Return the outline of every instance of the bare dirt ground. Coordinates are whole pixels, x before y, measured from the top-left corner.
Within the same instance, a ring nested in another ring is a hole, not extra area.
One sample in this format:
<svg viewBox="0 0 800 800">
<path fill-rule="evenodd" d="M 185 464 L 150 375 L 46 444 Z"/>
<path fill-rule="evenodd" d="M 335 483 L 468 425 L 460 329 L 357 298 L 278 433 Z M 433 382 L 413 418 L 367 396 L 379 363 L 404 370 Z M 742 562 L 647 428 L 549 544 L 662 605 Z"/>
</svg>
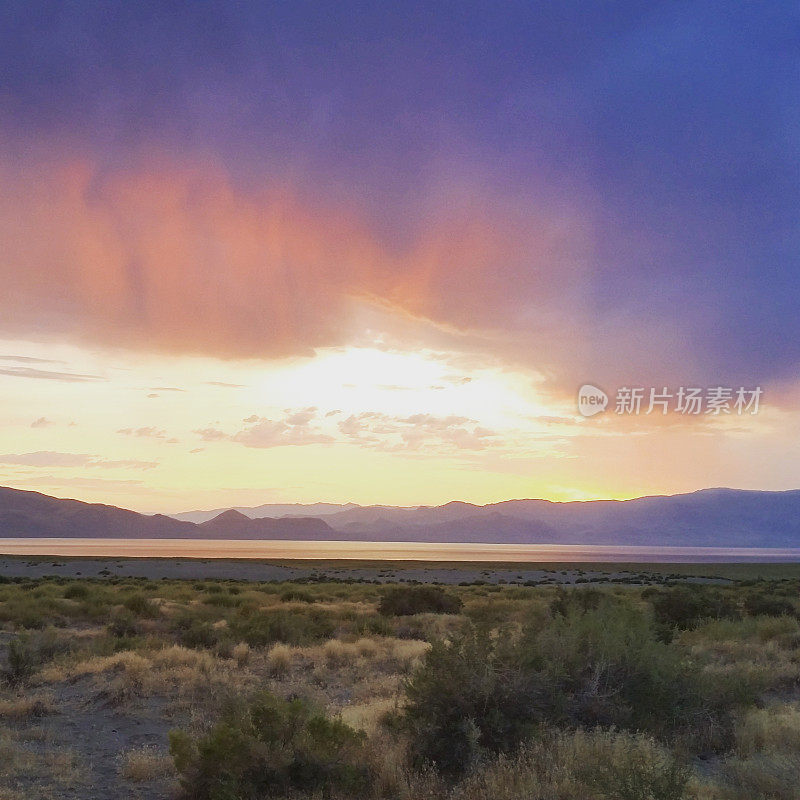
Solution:
<svg viewBox="0 0 800 800">
<path fill-rule="evenodd" d="M 49 686 L 46 695 L 52 699 L 52 706 L 41 716 L 4 720 L 3 729 L 6 741 L 0 745 L 1 772 L 6 768 L 10 773 L 3 782 L 12 792 L 6 796 L 0 788 L 0 798 L 12 800 L 108 800 L 112 798 L 129 798 L 133 800 L 163 800 L 176 793 L 176 781 L 171 777 L 133 783 L 123 778 L 122 754 L 142 748 L 167 757 L 167 733 L 183 720 L 166 712 L 164 699 L 146 698 L 123 710 L 117 707 L 97 689 L 91 676 Z M 9 634 L 0 631 L 0 663 L 5 661 Z"/>
<path fill-rule="evenodd" d="M 568 585 L 587 582 L 596 583 L 641 579 L 645 584 L 655 575 L 669 574 L 676 579 L 681 578 L 692 581 L 706 581 L 712 579 L 713 571 L 707 570 L 707 565 L 700 565 L 695 575 L 686 574 L 684 564 L 679 574 L 670 572 L 674 565 L 662 565 L 659 570 L 650 565 L 619 566 L 609 569 L 578 565 L 564 568 L 526 565 L 513 566 L 481 565 L 417 565 L 413 562 L 399 565 L 395 562 L 365 566 L 343 566 L 341 561 L 330 564 L 288 565 L 253 560 L 152 558 L 141 559 L 77 558 L 71 559 L 0 556 L 0 576 L 30 578 L 53 576 L 69 578 L 139 577 L 152 580 L 167 579 L 209 579 L 259 581 L 333 580 L 348 582 L 361 581 L 386 583 L 409 582 L 452 584 L 481 582 L 492 584 L 536 582 Z"/>
</svg>

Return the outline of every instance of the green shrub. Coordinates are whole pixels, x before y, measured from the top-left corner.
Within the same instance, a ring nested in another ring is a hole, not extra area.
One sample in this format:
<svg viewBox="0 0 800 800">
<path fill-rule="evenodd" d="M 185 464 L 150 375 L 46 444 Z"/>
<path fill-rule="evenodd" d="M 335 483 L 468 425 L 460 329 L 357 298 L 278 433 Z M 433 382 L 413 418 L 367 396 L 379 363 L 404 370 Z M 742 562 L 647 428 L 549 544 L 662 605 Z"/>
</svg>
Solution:
<svg viewBox="0 0 800 800">
<path fill-rule="evenodd" d="M 798 775 L 800 775 L 800 754 L 796 752 L 775 751 L 756 754 L 743 759 L 734 758 L 723 762 L 720 776 L 722 784 L 727 791 L 723 796 L 726 800 L 798 800 Z"/>
<path fill-rule="evenodd" d="M 240 607 L 244 602 L 243 598 L 230 593 L 226 594 L 220 593 L 212 593 L 203 599 L 203 603 L 217 607 L 230 608 Z"/>
<path fill-rule="evenodd" d="M 597 736 L 593 737 L 600 746 L 585 754 L 588 758 L 576 771 L 581 774 L 585 782 L 602 797 L 611 800 L 684 800 L 688 795 L 691 772 L 685 765 L 679 762 L 668 752 L 660 749 L 650 740 L 618 734 L 610 734 L 605 741 Z"/>
<path fill-rule="evenodd" d="M 310 593 L 301 589 L 289 589 L 281 593 L 280 598 L 281 602 L 297 602 L 314 603 L 317 599 Z"/>
<path fill-rule="evenodd" d="M 82 600 L 76 616 L 97 621 L 107 618 L 109 613 L 109 604 L 104 596 L 98 596 L 93 593 L 91 593 L 86 600 Z"/>
<path fill-rule="evenodd" d="M 690 787 L 690 770 L 675 759 L 670 752 L 648 737 L 602 730 L 566 732 L 547 730 L 535 739 L 526 741 L 512 756 L 500 756 L 472 772 L 454 788 L 443 787 L 435 796 L 439 800 L 552 800 L 688 800 L 697 796 Z M 423 791 L 418 794 L 433 800 L 432 795 Z"/>
<path fill-rule="evenodd" d="M 360 636 L 376 635 L 379 636 L 391 636 L 395 633 L 393 622 L 380 615 L 374 614 L 356 616 L 354 620 L 353 627 L 353 632 Z"/>
<path fill-rule="evenodd" d="M 72 640 L 52 628 L 34 633 L 27 632 L 19 634 L 10 640 L 7 655 L 7 666 L 4 673 L 7 681 L 13 684 L 17 684 L 23 682 L 46 663 L 50 661 L 58 655 L 69 652 L 72 647 Z"/>
<path fill-rule="evenodd" d="M 5 676 L 9 683 L 16 685 L 25 681 L 37 670 L 41 663 L 37 653 L 31 642 L 29 634 L 19 634 L 9 641 L 7 657 L 7 667 L 5 671 Z"/>
<path fill-rule="evenodd" d="M 32 635 L 31 639 L 32 645 L 36 652 L 39 662 L 43 664 L 50 661 L 60 655 L 71 651 L 75 643 L 72 637 L 51 627 Z"/>
<path fill-rule="evenodd" d="M 695 739 L 692 745 L 701 749 L 725 747 L 732 734 L 732 714 L 737 705 L 750 699 L 729 691 L 727 685 L 713 685 L 699 667 L 688 661 L 677 647 L 658 640 L 649 618 L 637 610 L 604 601 L 597 610 L 556 618 L 548 628 L 534 631 L 523 639 L 521 646 L 530 669 L 535 670 L 552 693 L 548 703 L 551 723 L 569 726 L 599 726 L 646 732 L 666 741 L 692 734 Z"/>
<path fill-rule="evenodd" d="M 718 590 L 702 587 L 681 585 L 664 590 L 651 589 L 643 592 L 643 596 L 651 601 L 656 622 L 669 628 L 688 629 L 694 627 L 703 620 L 714 619 L 739 619 L 741 615 L 737 603 L 731 598 Z"/>
<path fill-rule="evenodd" d="M 456 614 L 460 612 L 463 604 L 459 598 L 435 586 L 412 586 L 410 587 L 397 587 L 389 590 L 381 599 L 378 609 L 379 613 L 388 616 L 412 615 L 422 613 L 439 613 Z"/>
<path fill-rule="evenodd" d="M 170 734 L 170 749 L 186 796 L 198 800 L 247 800 L 318 792 L 327 798 L 334 792 L 350 797 L 364 796 L 370 784 L 370 774 L 365 766 L 364 735 L 352 729 L 340 721 L 330 719 L 299 699 L 288 701 L 279 699 L 268 693 L 261 693 L 249 704 L 239 704 L 196 743 L 184 732 L 174 731 Z"/>
<path fill-rule="evenodd" d="M 464 610 L 465 616 L 478 627 L 497 627 L 506 624 L 519 607 L 515 602 L 497 597 L 487 600 L 477 601 L 469 603 Z"/>
<path fill-rule="evenodd" d="M 784 598 L 773 596 L 761 593 L 748 594 L 744 601 L 744 607 L 748 614 L 752 616 L 768 616 L 777 617 L 794 615 L 796 612 L 795 604 Z"/>
<path fill-rule="evenodd" d="M 129 612 L 120 612 L 113 617 L 109 624 L 108 629 L 109 634 L 118 638 L 132 637 L 138 634 L 138 627 L 135 617 Z"/>
<path fill-rule="evenodd" d="M 234 639 L 244 641 L 253 646 L 264 646 L 277 642 L 295 645 L 307 644 L 327 639 L 333 634 L 334 626 L 331 620 L 324 612 L 313 609 L 307 612 L 297 613 L 280 609 L 237 616 L 232 620 L 230 628 Z"/>
<path fill-rule="evenodd" d="M 728 641 L 743 641 L 753 640 L 763 642 L 776 640 L 781 647 L 794 648 L 800 639 L 800 624 L 795 617 L 746 616 L 739 620 L 717 620 L 706 622 L 688 633 L 682 635 L 681 642 L 692 645 Z"/>
<path fill-rule="evenodd" d="M 494 639 L 485 631 L 471 631 L 449 643 L 435 642 L 426 655 L 422 667 L 405 683 L 406 705 L 403 719 L 410 732 L 412 758 L 418 764 L 430 762 L 446 775 L 457 776 L 466 772 L 488 754 L 512 751 L 541 717 L 542 688 L 536 684 L 536 676 L 524 671 L 519 662 L 519 655 L 507 638 Z"/>
<path fill-rule="evenodd" d="M 603 596 L 602 592 L 594 587 L 566 590 L 560 586 L 556 589 L 556 595 L 550 604 L 551 614 L 565 616 L 572 610 L 584 611 L 593 610 L 598 607 Z"/>
<path fill-rule="evenodd" d="M 45 627 L 48 621 L 48 618 L 52 619 L 52 615 L 43 607 L 43 603 L 34 601 L 33 603 L 29 603 L 23 600 L 12 606 L 9 603 L 9 613 L 7 617 L 14 620 L 18 626 L 30 630 L 39 630 Z"/>
<path fill-rule="evenodd" d="M 76 582 L 71 584 L 64 590 L 64 596 L 67 599 L 82 600 L 88 599 L 90 593 L 88 587 L 84 584 Z"/>
<path fill-rule="evenodd" d="M 151 618 L 158 616 L 159 612 L 157 606 L 149 598 L 142 594 L 133 594 L 126 598 L 123 603 L 126 609 L 127 609 L 137 616 Z"/>
<path fill-rule="evenodd" d="M 219 644 L 220 638 L 219 630 L 213 627 L 211 623 L 205 620 L 193 619 L 185 626 L 179 627 L 179 637 L 181 644 L 187 647 L 196 649 L 200 648 L 209 649 L 213 648 Z"/>
<path fill-rule="evenodd" d="M 488 753 L 509 753 L 538 725 L 567 729 L 603 728 L 646 733 L 667 743 L 678 742 L 700 754 L 723 749 L 731 745 L 735 710 L 754 701 L 757 687 L 741 680 L 739 675 L 708 677 L 699 667 L 688 661 L 677 646 L 658 641 L 649 616 L 621 603 L 605 601 L 594 611 L 569 610 L 544 627 L 536 622 L 517 639 L 474 632 L 448 643 L 436 642 L 405 687 L 407 703 L 404 715 L 415 761 L 433 763 L 443 774 L 458 775 L 469 770 Z"/>
</svg>

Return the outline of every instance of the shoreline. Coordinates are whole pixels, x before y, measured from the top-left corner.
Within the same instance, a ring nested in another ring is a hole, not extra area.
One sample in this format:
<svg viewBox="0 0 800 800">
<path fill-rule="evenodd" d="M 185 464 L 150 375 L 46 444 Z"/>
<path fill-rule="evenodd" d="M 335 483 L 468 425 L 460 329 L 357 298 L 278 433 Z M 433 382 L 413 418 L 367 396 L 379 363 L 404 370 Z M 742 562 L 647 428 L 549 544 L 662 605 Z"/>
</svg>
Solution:
<svg viewBox="0 0 800 800">
<path fill-rule="evenodd" d="M 153 558 L 326 561 L 405 561 L 508 563 L 589 563 L 593 562 L 626 563 L 800 563 L 800 548 L 769 548 L 711 547 L 529 544 L 394 542 L 221 539 L 207 540 L 185 539 L 25 538 L 0 538 L 0 555 L 19 556 L 103 558 Z"/>
</svg>

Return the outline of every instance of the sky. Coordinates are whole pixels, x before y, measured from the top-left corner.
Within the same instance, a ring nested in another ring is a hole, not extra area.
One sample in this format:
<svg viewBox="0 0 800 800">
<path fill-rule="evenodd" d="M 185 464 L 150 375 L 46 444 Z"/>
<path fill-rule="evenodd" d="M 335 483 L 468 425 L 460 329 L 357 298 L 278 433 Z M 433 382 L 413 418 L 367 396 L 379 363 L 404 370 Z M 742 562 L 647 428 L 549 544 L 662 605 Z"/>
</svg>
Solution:
<svg viewBox="0 0 800 800">
<path fill-rule="evenodd" d="M 774 489 L 800 488 L 800 9 L 795 2 L 384 2 L 155 2 L 6 0 L 0 14 L 0 484 L 156 512 L 278 502 L 329 501 L 410 505 L 532 497 L 568 500 L 683 492 L 711 486 Z M 576 402 L 584 384 L 605 391 L 606 411 L 585 417 Z M 680 388 L 700 388 L 706 405 L 697 414 L 679 410 Z M 758 391 L 758 406 L 736 406 L 737 390 Z M 628 389 L 642 389 L 639 414 L 625 400 Z M 665 412 L 649 395 L 672 394 Z M 730 401 L 714 409 L 715 388 Z"/>
</svg>

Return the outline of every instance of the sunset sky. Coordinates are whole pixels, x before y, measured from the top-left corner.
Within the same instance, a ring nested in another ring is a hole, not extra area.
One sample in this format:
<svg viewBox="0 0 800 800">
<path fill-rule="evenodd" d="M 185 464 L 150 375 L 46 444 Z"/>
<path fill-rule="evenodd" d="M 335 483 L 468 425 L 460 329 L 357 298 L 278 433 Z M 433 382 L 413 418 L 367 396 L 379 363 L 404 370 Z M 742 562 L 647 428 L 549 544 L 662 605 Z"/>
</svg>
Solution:
<svg viewBox="0 0 800 800">
<path fill-rule="evenodd" d="M 152 511 L 315 500 L 408 505 L 534 497 L 568 500 L 678 492 L 713 486 L 772 489 L 800 488 L 800 13 L 795 2 L 526 2 L 490 3 L 52 2 L 7 0 L 0 13 L 0 484 Z M 620 387 L 762 387 L 758 414 L 617 414 L 612 406 Z M 611 399 L 607 412 L 586 418 L 577 413 L 577 390 L 586 383 L 603 388 Z"/>
</svg>

